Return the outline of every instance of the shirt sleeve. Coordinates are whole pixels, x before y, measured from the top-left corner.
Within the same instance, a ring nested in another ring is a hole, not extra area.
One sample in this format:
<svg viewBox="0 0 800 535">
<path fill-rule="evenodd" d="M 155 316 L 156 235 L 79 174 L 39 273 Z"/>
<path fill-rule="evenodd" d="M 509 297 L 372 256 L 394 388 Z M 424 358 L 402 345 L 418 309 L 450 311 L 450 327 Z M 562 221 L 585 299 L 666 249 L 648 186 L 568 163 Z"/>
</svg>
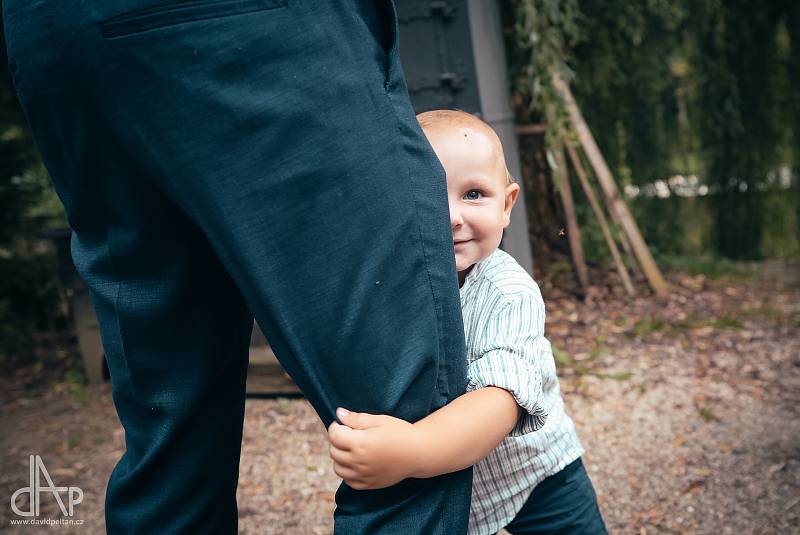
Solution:
<svg viewBox="0 0 800 535">
<path fill-rule="evenodd" d="M 527 295 L 507 301 L 487 321 L 482 338 L 474 348 L 474 354 L 478 356 L 469 363 L 467 392 L 488 386 L 500 387 L 511 393 L 520 407 L 525 410 L 509 436 L 520 436 L 539 429 L 545 424 L 547 414 L 543 406 L 542 375 L 542 358 L 549 344 L 544 337 L 544 304 L 540 297 Z"/>
</svg>

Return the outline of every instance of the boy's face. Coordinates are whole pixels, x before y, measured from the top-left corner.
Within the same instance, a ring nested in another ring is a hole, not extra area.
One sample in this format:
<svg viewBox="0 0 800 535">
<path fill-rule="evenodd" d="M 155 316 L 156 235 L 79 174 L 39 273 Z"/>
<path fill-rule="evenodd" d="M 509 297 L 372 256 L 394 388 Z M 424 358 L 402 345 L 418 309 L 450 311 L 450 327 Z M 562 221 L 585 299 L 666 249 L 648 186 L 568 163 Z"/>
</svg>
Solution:
<svg viewBox="0 0 800 535">
<path fill-rule="evenodd" d="M 438 126 L 426 130 L 426 134 L 446 172 L 449 207 L 457 271 L 463 272 L 479 261 L 491 255 L 499 246 L 504 228 L 508 226 L 510 214 L 520 188 L 516 183 L 508 184 L 502 149 L 496 139 L 492 139 L 485 133 L 467 126 Z M 461 282 L 466 273 L 461 273 Z"/>
</svg>

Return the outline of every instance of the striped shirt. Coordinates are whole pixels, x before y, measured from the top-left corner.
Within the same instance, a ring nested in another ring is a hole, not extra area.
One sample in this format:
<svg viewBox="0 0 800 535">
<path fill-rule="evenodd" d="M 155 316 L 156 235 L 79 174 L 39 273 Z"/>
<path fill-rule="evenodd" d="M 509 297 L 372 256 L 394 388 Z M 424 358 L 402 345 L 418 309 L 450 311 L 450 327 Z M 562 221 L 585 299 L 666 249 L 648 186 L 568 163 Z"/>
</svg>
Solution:
<svg viewBox="0 0 800 535">
<path fill-rule="evenodd" d="M 467 347 L 468 367 L 468 392 L 486 386 L 500 387 L 510 392 L 524 411 L 519 421 L 507 438 L 474 468 L 472 497 L 468 534 L 475 535 L 494 533 L 511 522 L 524 504 L 535 486 L 548 476 L 553 475 L 584 454 L 572 421 L 565 412 L 551 347 L 544 335 L 545 308 L 538 286 L 521 266 L 508 254 L 499 249 L 473 266 L 460 289 L 460 295 Z"/>
</svg>

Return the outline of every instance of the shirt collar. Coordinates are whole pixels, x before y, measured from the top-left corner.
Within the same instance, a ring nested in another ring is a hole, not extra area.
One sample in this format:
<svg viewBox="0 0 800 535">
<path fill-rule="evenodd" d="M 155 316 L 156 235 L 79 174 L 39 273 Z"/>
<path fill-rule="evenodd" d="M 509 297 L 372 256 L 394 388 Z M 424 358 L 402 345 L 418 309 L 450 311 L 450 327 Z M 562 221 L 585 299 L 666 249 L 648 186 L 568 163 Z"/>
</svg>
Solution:
<svg viewBox="0 0 800 535">
<path fill-rule="evenodd" d="M 460 288 L 460 294 L 464 295 L 465 290 L 481 277 L 487 266 L 491 264 L 493 259 L 499 254 L 500 249 L 498 247 L 492 254 L 476 263 L 466 277 L 463 284 Z"/>
</svg>

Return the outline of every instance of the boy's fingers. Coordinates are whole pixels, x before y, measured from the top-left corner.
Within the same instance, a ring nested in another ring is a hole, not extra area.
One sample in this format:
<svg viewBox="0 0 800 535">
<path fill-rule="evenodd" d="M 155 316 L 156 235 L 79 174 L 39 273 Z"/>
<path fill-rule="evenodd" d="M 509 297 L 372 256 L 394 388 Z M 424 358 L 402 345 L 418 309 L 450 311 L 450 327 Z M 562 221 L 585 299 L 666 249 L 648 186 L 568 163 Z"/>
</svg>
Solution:
<svg viewBox="0 0 800 535">
<path fill-rule="evenodd" d="M 341 478 L 346 481 L 352 481 L 356 479 L 357 475 L 355 471 L 348 467 L 339 464 L 334 462 L 333 466 L 335 474 Z"/>
<path fill-rule="evenodd" d="M 336 412 L 337 416 L 342 423 L 343 424 L 354 429 L 364 429 L 378 425 L 380 420 L 380 416 L 367 413 L 360 413 L 349 411 L 343 408 L 338 408 Z"/>
<path fill-rule="evenodd" d="M 352 468 L 352 460 L 349 452 L 340 449 L 333 445 L 331 445 L 329 449 L 330 456 L 333 461 L 337 464 L 347 468 Z"/>
<path fill-rule="evenodd" d="M 338 422 L 333 422 L 328 429 L 329 440 L 332 445 L 336 446 L 339 450 L 349 451 L 351 448 L 352 439 L 351 434 L 353 430 L 347 426 L 336 423 Z"/>
</svg>

